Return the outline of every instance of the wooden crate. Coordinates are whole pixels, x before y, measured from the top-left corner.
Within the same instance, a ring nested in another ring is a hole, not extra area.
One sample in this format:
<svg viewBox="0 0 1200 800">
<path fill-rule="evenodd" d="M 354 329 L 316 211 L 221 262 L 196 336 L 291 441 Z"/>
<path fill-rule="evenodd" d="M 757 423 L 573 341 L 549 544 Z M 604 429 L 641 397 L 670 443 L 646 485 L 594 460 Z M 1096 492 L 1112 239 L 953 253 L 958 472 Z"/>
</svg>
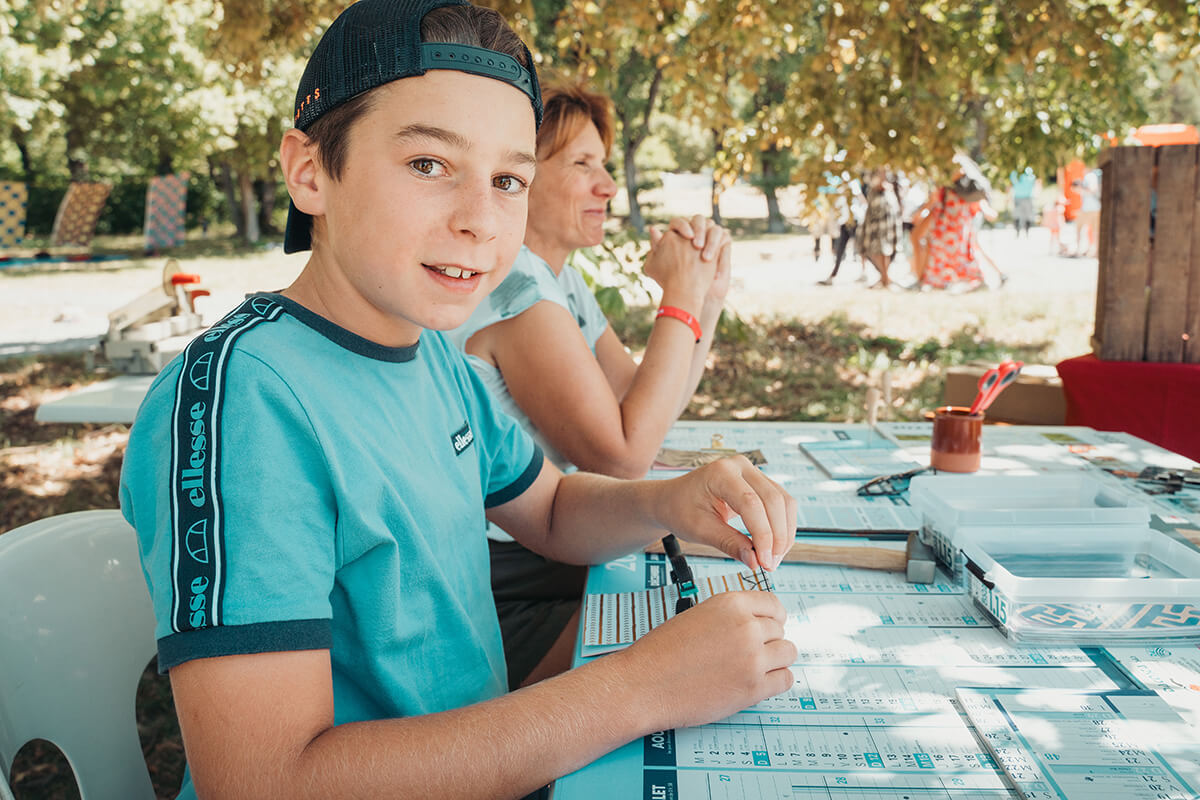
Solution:
<svg viewBox="0 0 1200 800">
<path fill-rule="evenodd" d="M 1115 147 L 1101 154 L 1100 162 L 1103 172 L 1101 213 L 1098 246 L 1099 264 L 1093 349 L 1100 359 L 1111 360 L 1200 363 L 1200 145 L 1172 145 L 1159 147 Z"/>
</svg>

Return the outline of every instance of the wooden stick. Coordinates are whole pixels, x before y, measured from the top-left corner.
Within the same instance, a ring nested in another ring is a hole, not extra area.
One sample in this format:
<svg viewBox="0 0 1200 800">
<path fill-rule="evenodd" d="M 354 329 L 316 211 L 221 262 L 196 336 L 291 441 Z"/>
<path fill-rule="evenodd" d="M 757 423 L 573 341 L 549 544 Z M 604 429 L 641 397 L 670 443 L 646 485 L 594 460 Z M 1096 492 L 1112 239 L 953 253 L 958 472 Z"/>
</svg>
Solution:
<svg viewBox="0 0 1200 800">
<path fill-rule="evenodd" d="M 843 566 L 904 572 L 908 564 L 905 550 L 874 547 L 848 547 L 833 545 L 822 545 L 797 541 L 782 560 L 787 563 L 829 563 Z M 712 546 L 679 540 L 682 553 L 686 556 L 729 558 L 727 554 Z M 660 540 L 645 547 L 647 553 L 664 553 Z"/>
</svg>

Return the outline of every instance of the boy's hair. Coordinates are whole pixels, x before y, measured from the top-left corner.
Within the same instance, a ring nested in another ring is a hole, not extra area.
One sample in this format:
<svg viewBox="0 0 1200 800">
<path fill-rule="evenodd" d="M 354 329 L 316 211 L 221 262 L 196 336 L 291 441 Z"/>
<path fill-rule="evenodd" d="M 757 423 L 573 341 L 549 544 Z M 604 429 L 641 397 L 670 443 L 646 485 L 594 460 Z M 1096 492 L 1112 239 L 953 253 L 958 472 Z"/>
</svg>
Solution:
<svg viewBox="0 0 1200 800">
<path fill-rule="evenodd" d="M 305 132 L 315 144 L 317 161 L 334 180 L 340 179 L 345 163 L 349 133 L 354 123 L 372 108 L 374 89 L 395 80 L 421 75 L 430 69 L 450 69 L 481 75 L 508 83 L 529 96 L 539 127 L 543 112 L 539 85 L 531 53 L 496 11 L 472 6 L 466 0 L 359 0 L 344 11 L 327 29 L 310 58 L 300 82 L 295 101 L 295 128 Z M 290 205 L 283 250 L 288 253 L 311 249 L 312 218 Z"/>
<path fill-rule="evenodd" d="M 605 96 L 588 90 L 582 83 L 569 84 L 557 84 L 546 87 L 543 97 L 544 109 L 543 123 L 538 130 L 536 151 L 539 160 L 552 157 L 570 142 L 588 122 L 594 124 L 599 134 L 607 157 L 614 139 L 611 101 Z"/>
</svg>

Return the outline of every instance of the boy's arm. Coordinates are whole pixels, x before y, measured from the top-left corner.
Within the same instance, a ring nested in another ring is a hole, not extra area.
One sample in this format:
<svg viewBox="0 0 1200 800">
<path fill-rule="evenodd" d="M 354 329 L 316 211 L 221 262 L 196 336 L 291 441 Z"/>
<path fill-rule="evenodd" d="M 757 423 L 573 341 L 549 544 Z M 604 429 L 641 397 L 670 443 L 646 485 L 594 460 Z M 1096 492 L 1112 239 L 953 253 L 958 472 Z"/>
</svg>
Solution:
<svg viewBox="0 0 1200 800">
<path fill-rule="evenodd" d="M 649 732 L 720 719 L 791 687 L 795 646 L 782 638 L 786 614 L 780 601 L 770 593 L 736 592 L 715 596 L 651 632 L 626 650 L 500 698 L 451 711 L 417 717 L 335 725 L 329 651 L 282 652 L 197 659 L 171 669 L 172 687 L 193 780 L 199 797 L 360 797 L 517 798 Z"/>
<path fill-rule="evenodd" d="M 517 498 L 489 510 L 488 517 L 528 547 L 544 555 L 568 563 L 597 563 L 640 549 L 669 531 L 687 540 L 713 545 L 753 568 L 774 569 L 794 542 L 797 509 L 794 499 L 741 455 L 721 459 L 670 480 L 626 481 L 580 472 L 564 476 L 548 463 L 531 486 Z M 750 538 L 726 523 L 735 515 L 740 515 Z"/>
</svg>

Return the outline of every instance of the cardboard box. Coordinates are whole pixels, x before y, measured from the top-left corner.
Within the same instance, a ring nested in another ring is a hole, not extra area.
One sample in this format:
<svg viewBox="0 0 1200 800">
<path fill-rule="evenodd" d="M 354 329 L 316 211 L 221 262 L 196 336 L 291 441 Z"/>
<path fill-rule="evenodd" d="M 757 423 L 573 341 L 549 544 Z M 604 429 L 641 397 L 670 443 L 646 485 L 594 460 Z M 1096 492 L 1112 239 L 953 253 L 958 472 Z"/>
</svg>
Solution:
<svg viewBox="0 0 1200 800">
<path fill-rule="evenodd" d="M 1040 365 L 1026 364 L 1016 382 L 1006 388 L 986 412 L 987 421 L 1017 424 L 1052 425 L 1064 425 L 1066 406 L 1061 381 L 1053 365 Z M 950 368 L 947 373 L 943 402 L 948 405 L 970 406 L 978 392 L 978 381 L 985 371 L 996 364 L 982 362 Z"/>
</svg>

